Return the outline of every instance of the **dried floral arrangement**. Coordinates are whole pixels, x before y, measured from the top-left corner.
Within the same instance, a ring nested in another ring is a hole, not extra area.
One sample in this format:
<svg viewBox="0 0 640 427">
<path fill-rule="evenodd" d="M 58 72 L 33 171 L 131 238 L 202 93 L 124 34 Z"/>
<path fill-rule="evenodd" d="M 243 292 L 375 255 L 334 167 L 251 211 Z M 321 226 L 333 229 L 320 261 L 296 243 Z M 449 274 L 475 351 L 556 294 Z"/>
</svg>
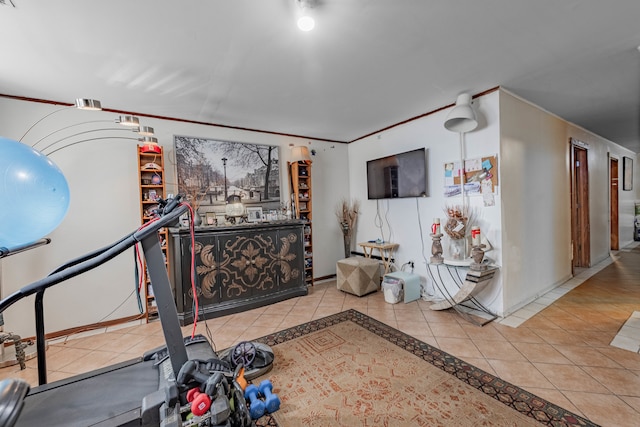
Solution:
<svg viewBox="0 0 640 427">
<path fill-rule="evenodd" d="M 443 227 L 443 229 L 451 239 L 461 239 L 465 238 L 469 224 L 473 222 L 475 216 L 474 211 L 467 206 L 453 205 L 446 205 L 444 211 L 447 219 Z"/>
<path fill-rule="evenodd" d="M 186 197 L 186 201 L 190 204 L 194 211 L 198 210 L 203 200 L 206 196 L 206 192 L 199 186 L 192 185 L 194 186 L 183 186 L 183 190 Z"/>
<path fill-rule="evenodd" d="M 338 205 L 335 212 L 337 218 L 342 227 L 343 234 L 350 236 L 352 231 L 355 227 L 357 219 L 360 204 L 358 200 L 351 200 L 343 199 Z"/>
<path fill-rule="evenodd" d="M 351 243 L 353 232 L 355 228 L 360 204 L 358 200 L 351 200 L 343 199 L 336 208 L 335 214 L 341 226 L 341 229 L 343 233 L 343 238 L 345 257 L 349 257 L 351 253 Z"/>
</svg>

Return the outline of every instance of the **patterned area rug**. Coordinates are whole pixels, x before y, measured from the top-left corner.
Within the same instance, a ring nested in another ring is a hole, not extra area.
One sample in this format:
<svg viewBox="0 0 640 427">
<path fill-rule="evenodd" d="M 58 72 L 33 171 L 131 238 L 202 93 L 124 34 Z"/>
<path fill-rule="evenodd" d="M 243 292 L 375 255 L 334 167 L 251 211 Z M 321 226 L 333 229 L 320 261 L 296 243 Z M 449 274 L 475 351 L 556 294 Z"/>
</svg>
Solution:
<svg viewBox="0 0 640 427">
<path fill-rule="evenodd" d="M 258 340 L 271 346 L 276 354 L 273 371 L 252 381 L 257 384 L 264 379 L 270 378 L 282 402 L 280 410 L 257 421 L 258 426 L 508 426 L 596 426 L 590 422 L 562 408 L 548 402 L 431 346 L 354 310 L 351 310 L 310 322 L 269 335 Z"/>
</svg>

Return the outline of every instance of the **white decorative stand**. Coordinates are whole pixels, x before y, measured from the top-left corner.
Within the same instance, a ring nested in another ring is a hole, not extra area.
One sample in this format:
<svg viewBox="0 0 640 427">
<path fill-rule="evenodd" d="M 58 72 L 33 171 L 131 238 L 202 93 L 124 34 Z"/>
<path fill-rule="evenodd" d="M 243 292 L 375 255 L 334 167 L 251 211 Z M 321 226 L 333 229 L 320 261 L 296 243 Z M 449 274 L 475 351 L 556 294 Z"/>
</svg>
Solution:
<svg viewBox="0 0 640 427">
<path fill-rule="evenodd" d="M 458 266 L 450 265 L 446 259 L 443 265 L 433 265 L 435 272 L 429 265 L 427 270 L 431 278 L 434 282 L 434 286 L 439 289 L 445 299 L 430 306 L 430 310 L 440 310 L 453 309 L 465 319 L 479 326 L 482 326 L 496 319 L 498 317 L 485 307 L 475 298 L 491 281 L 498 269 L 497 267 L 483 265 L 484 270 L 474 270 L 467 266 L 469 268 L 464 279 L 460 283 L 456 282 L 458 289 L 455 293 L 449 293 L 446 288 L 445 283 L 440 272 L 441 267 L 447 270 L 452 278 L 459 277 L 457 273 Z M 472 305 L 464 305 L 467 303 Z"/>
</svg>

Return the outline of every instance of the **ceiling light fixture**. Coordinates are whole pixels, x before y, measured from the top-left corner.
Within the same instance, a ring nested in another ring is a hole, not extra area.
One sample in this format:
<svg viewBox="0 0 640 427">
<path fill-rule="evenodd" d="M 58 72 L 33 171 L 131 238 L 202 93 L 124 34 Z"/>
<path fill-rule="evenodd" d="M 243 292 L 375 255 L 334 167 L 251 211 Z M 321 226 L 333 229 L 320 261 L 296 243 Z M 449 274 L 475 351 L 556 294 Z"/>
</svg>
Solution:
<svg viewBox="0 0 640 427">
<path fill-rule="evenodd" d="M 307 32 L 312 30 L 315 26 L 315 22 L 313 18 L 310 14 L 310 9 L 312 9 L 314 4 L 314 0 L 296 0 L 301 11 L 299 17 L 297 21 L 297 25 L 300 30 Z"/>
</svg>

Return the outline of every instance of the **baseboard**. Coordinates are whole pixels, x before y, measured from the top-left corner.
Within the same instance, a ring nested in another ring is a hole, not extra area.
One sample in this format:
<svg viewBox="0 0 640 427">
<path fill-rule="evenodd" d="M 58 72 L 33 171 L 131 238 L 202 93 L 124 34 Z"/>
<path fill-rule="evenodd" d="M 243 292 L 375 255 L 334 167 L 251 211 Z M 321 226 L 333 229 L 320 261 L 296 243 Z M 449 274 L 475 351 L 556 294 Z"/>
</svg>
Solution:
<svg viewBox="0 0 640 427">
<path fill-rule="evenodd" d="M 97 329 L 105 328 L 138 320 L 145 318 L 143 313 L 138 315 L 135 315 L 107 321 L 95 323 L 87 325 L 70 328 L 45 334 L 45 339 L 49 340 L 72 335 Z M 35 335 L 30 337 L 22 338 L 22 341 L 36 341 Z"/>
</svg>

